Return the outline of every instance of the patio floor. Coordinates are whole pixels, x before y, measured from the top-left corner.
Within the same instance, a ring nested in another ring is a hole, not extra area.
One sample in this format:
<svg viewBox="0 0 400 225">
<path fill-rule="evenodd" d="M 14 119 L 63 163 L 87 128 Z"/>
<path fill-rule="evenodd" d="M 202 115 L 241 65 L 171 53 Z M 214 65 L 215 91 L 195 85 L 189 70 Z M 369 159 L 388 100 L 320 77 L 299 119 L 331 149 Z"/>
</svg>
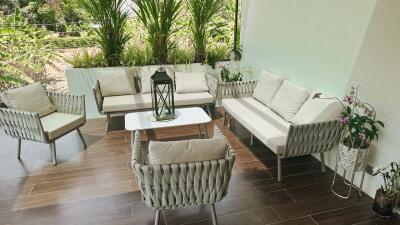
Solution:
<svg viewBox="0 0 400 225">
<path fill-rule="evenodd" d="M 77 133 L 73 132 L 56 142 L 59 165 L 52 166 L 49 146 L 41 144 L 23 141 L 22 147 L 21 162 L 16 159 L 16 140 L 12 139 L 0 132 L 0 225 L 18 224 L 41 225 L 50 224 L 67 225 L 141 225 L 154 223 L 154 212 L 144 204 L 141 200 L 129 162 L 131 154 L 129 145 L 130 133 L 122 130 L 123 126 L 122 118 L 115 118 L 112 129 L 117 130 L 108 134 L 104 133 L 105 122 L 103 119 L 89 120 L 82 130 L 88 145 L 87 149 L 83 150 Z M 232 132 L 226 129 L 222 129 L 237 153 L 237 157 L 228 195 L 224 200 L 216 205 L 217 213 L 220 225 L 299 224 L 305 225 L 328 224 L 339 225 L 343 224 L 382 225 L 400 224 L 398 219 L 385 220 L 374 217 L 371 211 L 373 200 L 365 195 L 359 200 L 355 195 L 349 200 L 342 200 L 330 194 L 331 171 L 321 175 L 319 162 L 310 156 L 294 158 L 284 161 L 284 180 L 281 184 L 276 181 L 276 156 L 260 143 L 256 141 L 253 147 L 248 146 L 249 134 L 237 123 Z M 192 207 L 162 213 L 162 224 L 174 225 L 179 224 L 211 224 L 211 215 L 207 207 Z M 184 128 L 162 129 L 144 133 L 143 138 L 170 140 L 197 138 L 197 127 L 189 126 Z M 222 127 L 221 119 L 212 121 Z M 208 130 L 212 133 L 212 123 Z"/>
</svg>

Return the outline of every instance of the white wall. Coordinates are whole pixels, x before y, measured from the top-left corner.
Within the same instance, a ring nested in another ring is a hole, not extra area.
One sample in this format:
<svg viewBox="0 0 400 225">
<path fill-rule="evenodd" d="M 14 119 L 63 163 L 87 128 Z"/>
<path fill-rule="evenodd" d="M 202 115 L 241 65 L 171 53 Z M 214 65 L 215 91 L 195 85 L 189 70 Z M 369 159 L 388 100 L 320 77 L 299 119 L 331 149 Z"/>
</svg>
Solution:
<svg viewBox="0 0 400 225">
<path fill-rule="evenodd" d="M 343 96 L 348 87 L 353 84 L 360 85 L 361 97 L 376 106 L 379 118 L 385 122 L 386 128 L 371 153 L 368 161 L 374 166 L 385 164 L 394 160 L 400 161 L 400 133 L 395 130 L 400 128 L 400 105 L 398 100 L 400 93 L 400 0 L 304 0 L 300 1 L 292 0 L 249 0 L 246 24 L 244 28 L 245 38 L 243 44 L 244 51 L 243 66 L 251 66 L 257 75 L 261 69 L 268 69 L 306 87 L 319 90 L 329 95 Z M 372 196 L 381 182 L 380 178 L 373 178 L 367 175 L 364 190 Z M 328 164 L 332 169 L 334 164 L 336 152 L 331 152 L 327 158 Z"/>
</svg>

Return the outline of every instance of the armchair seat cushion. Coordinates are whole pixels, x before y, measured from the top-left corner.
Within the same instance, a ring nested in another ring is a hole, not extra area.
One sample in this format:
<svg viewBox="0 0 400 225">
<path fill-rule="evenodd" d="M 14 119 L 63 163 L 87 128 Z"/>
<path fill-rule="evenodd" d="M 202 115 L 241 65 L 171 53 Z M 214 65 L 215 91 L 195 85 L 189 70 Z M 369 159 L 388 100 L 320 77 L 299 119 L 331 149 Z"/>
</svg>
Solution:
<svg viewBox="0 0 400 225">
<path fill-rule="evenodd" d="M 285 150 L 286 141 L 289 128 L 291 124 L 282 118 L 269 108 L 255 99 L 253 98 L 243 98 L 239 99 L 222 99 L 222 107 L 240 123 L 253 134 L 271 150 L 277 154 L 283 154 Z"/>
<path fill-rule="evenodd" d="M 46 136 L 47 136 L 48 140 L 53 140 L 57 138 L 74 129 L 79 127 L 85 123 L 85 117 L 82 115 L 76 115 L 56 112 L 43 117 L 40 119 Z"/>
<path fill-rule="evenodd" d="M 138 110 L 152 109 L 152 104 L 151 93 L 148 94 L 141 94 L 131 95 L 115 96 L 105 97 L 103 103 L 103 112 L 107 113 L 110 112 L 118 112 Z M 191 93 L 179 94 L 175 93 L 174 96 L 175 101 L 175 106 L 198 105 L 210 104 L 213 103 L 213 97 L 210 93 L 206 92 L 200 93 Z"/>
</svg>

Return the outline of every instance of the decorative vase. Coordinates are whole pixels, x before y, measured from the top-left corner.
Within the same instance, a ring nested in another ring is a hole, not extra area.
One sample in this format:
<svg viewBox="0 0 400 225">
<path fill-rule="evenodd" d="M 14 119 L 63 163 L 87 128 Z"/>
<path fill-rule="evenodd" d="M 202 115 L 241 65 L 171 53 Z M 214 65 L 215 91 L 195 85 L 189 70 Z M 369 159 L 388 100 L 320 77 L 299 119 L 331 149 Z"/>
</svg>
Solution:
<svg viewBox="0 0 400 225">
<path fill-rule="evenodd" d="M 343 169 L 353 169 L 355 165 L 355 171 L 363 171 L 366 165 L 366 159 L 368 156 L 368 148 L 362 149 L 355 148 L 351 148 L 340 142 L 339 145 L 339 160 L 340 164 Z"/>
<path fill-rule="evenodd" d="M 388 195 L 380 189 L 378 189 L 376 193 L 374 202 L 373 206 L 373 210 L 377 216 L 384 217 L 389 217 L 392 215 L 394 206 L 396 201 L 397 195 Z"/>
</svg>

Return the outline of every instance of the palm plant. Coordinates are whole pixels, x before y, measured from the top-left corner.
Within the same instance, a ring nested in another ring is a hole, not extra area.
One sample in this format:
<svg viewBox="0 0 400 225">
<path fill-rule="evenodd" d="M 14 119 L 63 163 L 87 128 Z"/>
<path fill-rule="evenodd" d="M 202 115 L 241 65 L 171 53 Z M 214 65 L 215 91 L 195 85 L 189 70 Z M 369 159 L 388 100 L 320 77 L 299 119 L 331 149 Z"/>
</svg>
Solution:
<svg viewBox="0 0 400 225">
<path fill-rule="evenodd" d="M 121 58 L 124 51 L 124 47 L 131 37 L 125 31 L 128 18 L 128 13 L 121 8 L 125 5 L 125 0 L 82 0 L 82 6 L 96 21 L 100 25 L 99 29 L 95 30 L 98 36 L 98 43 L 101 47 L 108 66 L 119 66 L 121 63 Z"/>
<path fill-rule="evenodd" d="M 170 49 L 170 38 L 173 33 L 177 31 L 177 30 L 174 26 L 180 12 L 182 4 L 182 0 L 137 0 L 138 11 L 134 7 L 133 9 L 137 15 L 138 18 L 143 24 L 148 33 L 147 40 L 150 45 L 152 49 L 154 59 L 156 64 L 166 64 L 168 59 L 168 53 Z"/>
<path fill-rule="evenodd" d="M 194 41 L 195 49 L 195 62 L 201 63 L 205 60 L 208 36 L 210 35 L 210 25 L 212 25 L 213 17 L 217 15 L 221 10 L 225 2 L 224 0 L 186 0 L 188 5 L 189 11 L 191 15 L 190 27 L 192 32 Z"/>
</svg>

